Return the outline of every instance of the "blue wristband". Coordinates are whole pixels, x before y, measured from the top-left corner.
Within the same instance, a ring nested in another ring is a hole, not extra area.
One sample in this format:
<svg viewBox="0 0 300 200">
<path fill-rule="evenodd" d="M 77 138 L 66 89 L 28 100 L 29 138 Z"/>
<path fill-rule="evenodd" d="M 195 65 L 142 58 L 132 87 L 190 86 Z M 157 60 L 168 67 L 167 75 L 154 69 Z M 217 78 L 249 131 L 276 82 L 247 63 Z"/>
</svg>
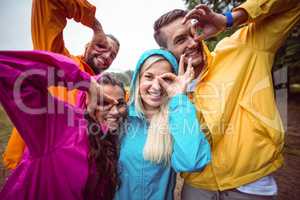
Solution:
<svg viewBox="0 0 300 200">
<path fill-rule="evenodd" d="M 230 11 L 228 11 L 224 14 L 226 17 L 226 27 L 228 28 L 232 27 L 234 22 L 232 14 Z"/>
</svg>

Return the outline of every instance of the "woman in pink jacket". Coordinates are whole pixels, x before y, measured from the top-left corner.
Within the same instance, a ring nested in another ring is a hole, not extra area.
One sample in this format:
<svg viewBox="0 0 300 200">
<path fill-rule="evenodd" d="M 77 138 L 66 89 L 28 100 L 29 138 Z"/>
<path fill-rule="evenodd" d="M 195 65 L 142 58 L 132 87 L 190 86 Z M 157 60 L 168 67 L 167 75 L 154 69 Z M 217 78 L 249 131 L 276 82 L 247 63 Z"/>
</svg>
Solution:
<svg viewBox="0 0 300 200">
<path fill-rule="evenodd" d="M 12 121 L 19 131 L 28 148 L 22 161 L 9 177 L 0 194 L 1 199 L 11 200 L 26 199 L 34 200 L 61 199 L 65 200 L 76 199 L 112 199 L 118 185 L 117 168 L 118 153 L 117 148 L 120 125 L 125 118 L 127 109 L 125 99 L 125 93 L 122 84 L 107 75 L 101 76 L 97 83 L 86 73 L 79 70 L 75 63 L 71 59 L 57 54 L 37 51 L 27 51 L 23 52 L 0 52 L 0 101 Z M 88 92 L 90 101 L 88 109 L 90 115 L 83 109 L 72 106 L 67 103 L 58 100 L 49 94 L 47 87 L 62 84 L 71 89 L 77 88 Z M 97 97 L 101 97 L 97 104 Z"/>
</svg>

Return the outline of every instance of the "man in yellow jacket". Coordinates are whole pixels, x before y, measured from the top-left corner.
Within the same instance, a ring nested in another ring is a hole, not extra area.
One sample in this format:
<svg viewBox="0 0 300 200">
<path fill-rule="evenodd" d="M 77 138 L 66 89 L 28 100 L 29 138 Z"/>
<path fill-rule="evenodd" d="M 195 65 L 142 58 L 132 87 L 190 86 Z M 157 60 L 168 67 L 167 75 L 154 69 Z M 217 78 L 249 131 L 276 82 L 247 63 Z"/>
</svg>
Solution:
<svg viewBox="0 0 300 200">
<path fill-rule="evenodd" d="M 248 0 L 242 5 L 223 15 L 214 12 L 204 5 L 199 5 L 189 12 L 181 10 L 173 10 L 160 17 L 154 24 L 154 36 L 158 44 L 162 47 L 170 50 L 178 58 L 184 53 L 188 60 L 191 56 L 197 78 L 188 90 L 193 91 L 193 99 L 198 111 L 198 117 L 212 147 L 212 162 L 202 172 L 186 173 L 182 174 L 184 181 L 182 200 L 235 199 L 273 199 L 277 192 L 277 185 L 272 175 L 283 163 L 282 153 L 284 140 L 284 131 L 274 97 L 271 70 L 276 52 L 287 36 L 289 31 L 300 18 L 300 2 L 296 0 Z M 227 27 L 234 27 L 244 25 L 231 36 L 220 41 L 213 52 L 209 52 L 203 40 L 223 31 Z M 199 36 L 195 35 L 195 29 L 200 28 L 203 33 Z M 196 20 L 192 24 L 191 19 Z"/>
<path fill-rule="evenodd" d="M 72 58 L 77 63 L 80 69 L 92 75 L 99 74 L 110 66 L 117 54 L 119 49 L 119 41 L 114 36 L 104 33 L 100 24 L 95 17 L 96 8 L 87 1 L 85 0 L 67 0 L 63 1 L 51 0 L 33 0 L 32 7 L 31 27 L 32 35 L 33 48 L 37 50 L 44 50 L 62 54 Z M 83 55 L 77 56 L 71 55 L 65 46 L 63 36 L 63 31 L 67 23 L 67 18 L 75 20 L 92 29 L 94 34 L 92 40 L 87 45 Z M 3 155 L 3 160 L 6 167 L 13 170 L 21 160 L 25 146 L 26 145 L 14 127 L 6 149 Z M 76 104 L 77 90 L 69 91 L 62 87 L 54 87 L 49 88 L 50 92 L 57 97 L 72 104 Z"/>
</svg>

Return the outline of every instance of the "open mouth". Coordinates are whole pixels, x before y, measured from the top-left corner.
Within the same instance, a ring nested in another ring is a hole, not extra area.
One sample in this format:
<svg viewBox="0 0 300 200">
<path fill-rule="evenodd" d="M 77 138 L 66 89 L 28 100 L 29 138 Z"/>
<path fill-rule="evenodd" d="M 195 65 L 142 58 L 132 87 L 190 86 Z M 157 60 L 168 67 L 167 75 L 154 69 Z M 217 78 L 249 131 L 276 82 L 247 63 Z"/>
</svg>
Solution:
<svg viewBox="0 0 300 200">
<path fill-rule="evenodd" d="M 109 64 L 108 60 L 100 56 L 96 57 L 96 59 L 98 62 L 99 63 L 103 66 L 108 66 Z"/>
<path fill-rule="evenodd" d="M 107 118 L 106 121 L 109 122 L 117 122 L 118 121 L 117 118 Z"/>
<path fill-rule="evenodd" d="M 154 91 L 156 92 L 152 91 L 149 91 L 148 93 L 152 101 L 160 101 L 163 96 L 162 92 L 160 91 Z"/>
</svg>

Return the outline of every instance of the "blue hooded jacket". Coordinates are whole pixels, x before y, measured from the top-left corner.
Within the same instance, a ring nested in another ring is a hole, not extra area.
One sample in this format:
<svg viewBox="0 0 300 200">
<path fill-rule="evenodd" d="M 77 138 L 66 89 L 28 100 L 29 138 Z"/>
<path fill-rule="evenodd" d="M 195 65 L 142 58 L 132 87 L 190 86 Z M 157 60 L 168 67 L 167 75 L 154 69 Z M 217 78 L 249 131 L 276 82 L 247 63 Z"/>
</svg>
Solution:
<svg viewBox="0 0 300 200">
<path fill-rule="evenodd" d="M 171 157 L 171 161 L 169 165 L 161 164 L 157 164 L 144 159 L 143 155 L 143 151 L 147 136 L 149 124 L 144 117 L 139 115 L 135 109 L 134 104 L 134 99 L 132 96 L 129 106 L 128 126 L 124 135 L 121 140 L 120 156 L 119 161 L 119 169 L 121 184 L 115 196 L 114 200 L 172 200 L 176 178 L 175 172 L 189 172 L 200 171 L 211 159 L 210 146 L 201 130 L 196 116 L 196 112 L 195 108 L 186 95 L 182 94 L 173 97 L 168 101 L 169 117 L 169 130 L 173 140 L 173 151 Z M 143 53 L 138 62 L 131 82 L 130 94 L 134 95 L 136 79 L 144 62 L 150 57 L 154 55 L 159 55 L 165 58 L 171 65 L 176 74 L 178 70 L 178 66 L 176 58 L 170 52 L 159 49 L 147 51 Z"/>
</svg>

